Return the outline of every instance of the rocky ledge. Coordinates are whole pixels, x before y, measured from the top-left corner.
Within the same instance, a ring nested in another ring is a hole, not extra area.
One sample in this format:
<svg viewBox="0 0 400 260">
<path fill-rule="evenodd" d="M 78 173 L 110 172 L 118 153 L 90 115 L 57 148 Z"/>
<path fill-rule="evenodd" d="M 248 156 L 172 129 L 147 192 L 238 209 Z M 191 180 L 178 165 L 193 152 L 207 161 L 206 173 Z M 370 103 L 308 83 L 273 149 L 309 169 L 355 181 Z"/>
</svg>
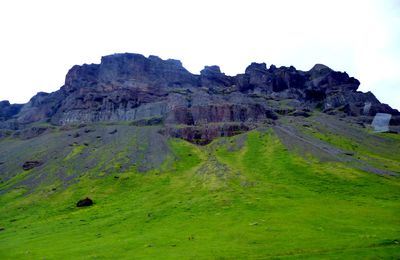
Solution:
<svg viewBox="0 0 400 260">
<path fill-rule="evenodd" d="M 180 61 L 171 59 L 163 60 L 155 56 L 146 57 L 142 55 L 125 53 L 102 57 L 100 64 L 92 64 L 72 67 L 66 76 L 65 83 L 59 90 L 52 93 L 38 93 L 25 105 L 12 105 L 6 101 L 0 102 L 0 129 L 22 129 L 28 127 L 33 123 L 46 122 L 55 125 L 77 124 L 104 121 L 129 121 L 136 125 L 157 124 L 165 126 L 162 132 L 174 136 L 182 135 L 185 139 L 202 140 L 198 143 L 206 143 L 217 136 L 228 135 L 254 128 L 258 124 L 272 123 L 281 116 L 306 116 L 317 109 L 327 114 L 357 117 L 370 122 L 376 113 L 388 113 L 393 116 L 391 124 L 400 125 L 399 112 L 385 104 L 381 104 L 371 92 L 364 93 L 357 91 L 360 82 L 346 73 L 335 71 L 324 65 L 318 64 L 308 71 L 300 71 L 293 67 L 277 67 L 273 65 L 267 67 L 266 63 L 252 63 L 246 68 L 245 73 L 234 76 L 224 75 L 218 66 L 206 66 L 199 75 L 192 74 L 183 67 Z"/>
</svg>

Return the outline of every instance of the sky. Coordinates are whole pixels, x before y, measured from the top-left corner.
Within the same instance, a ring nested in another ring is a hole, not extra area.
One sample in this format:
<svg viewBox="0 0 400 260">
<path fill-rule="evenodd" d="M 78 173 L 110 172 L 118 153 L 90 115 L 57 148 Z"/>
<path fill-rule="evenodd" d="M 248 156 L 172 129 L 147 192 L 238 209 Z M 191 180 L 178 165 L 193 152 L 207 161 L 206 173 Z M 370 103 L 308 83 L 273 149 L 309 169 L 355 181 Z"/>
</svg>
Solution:
<svg viewBox="0 0 400 260">
<path fill-rule="evenodd" d="M 231 75 L 242 73 L 251 62 L 265 62 L 269 65 L 286 66 L 292 65 L 301 70 L 310 70 L 316 62 L 324 64 L 335 70 L 344 71 L 360 80 L 360 92 L 372 91 L 380 101 L 400 110 L 400 0 L 236 0 L 167 0 L 148 0 L 144 1 L 126 0 L 105 1 L 101 0 L 13 0 L 0 2 L 0 100 L 8 100 L 12 103 L 25 103 L 39 91 L 50 92 L 58 90 L 64 83 L 66 73 L 74 64 L 99 63 L 102 56 L 127 52 L 158 56 L 164 59 L 172 58 L 179 59 L 190 72 L 197 73 L 206 65 L 219 65 L 224 74 Z"/>
</svg>

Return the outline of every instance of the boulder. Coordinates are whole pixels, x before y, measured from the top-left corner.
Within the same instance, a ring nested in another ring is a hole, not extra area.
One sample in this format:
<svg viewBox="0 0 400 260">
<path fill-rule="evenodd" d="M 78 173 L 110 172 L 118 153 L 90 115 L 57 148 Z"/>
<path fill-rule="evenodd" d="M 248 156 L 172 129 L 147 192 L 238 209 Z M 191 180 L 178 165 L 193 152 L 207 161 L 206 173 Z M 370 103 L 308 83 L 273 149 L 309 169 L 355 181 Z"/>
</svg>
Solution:
<svg viewBox="0 0 400 260">
<path fill-rule="evenodd" d="M 86 197 L 87 198 L 78 201 L 76 205 L 78 207 L 85 207 L 93 205 L 93 201 L 90 198 Z"/>
<path fill-rule="evenodd" d="M 28 161 L 24 162 L 24 164 L 22 166 L 23 170 L 28 171 L 26 170 L 30 170 L 34 168 L 38 167 L 44 163 L 40 161 L 36 161 L 34 160 L 32 161 Z"/>
<path fill-rule="evenodd" d="M 110 132 L 108 133 L 111 134 L 115 134 L 119 131 L 116 129 L 115 129 Z"/>
</svg>

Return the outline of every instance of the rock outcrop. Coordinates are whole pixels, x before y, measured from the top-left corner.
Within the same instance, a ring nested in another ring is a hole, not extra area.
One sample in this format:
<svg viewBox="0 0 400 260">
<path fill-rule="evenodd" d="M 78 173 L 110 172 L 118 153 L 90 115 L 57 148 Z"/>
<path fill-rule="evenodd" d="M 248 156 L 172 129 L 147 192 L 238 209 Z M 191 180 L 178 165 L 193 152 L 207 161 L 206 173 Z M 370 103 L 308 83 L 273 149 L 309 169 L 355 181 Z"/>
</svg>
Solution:
<svg viewBox="0 0 400 260">
<path fill-rule="evenodd" d="M 26 161 L 22 166 L 23 170 L 27 171 L 40 166 L 44 163 L 40 161 Z"/>
<path fill-rule="evenodd" d="M 100 64 L 92 64 L 72 67 L 66 76 L 65 85 L 58 91 L 51 93 L 39 93 L 24 105 L 11 105 L 6 101 L 0 102 L 0 127 L 5 128 L 11 126 L 15 128 L 24 127 L 35 122 L 49 122 L 55 125 L 75 124 L 103 121 L 130 121 L 134 124 L 142 125 L 148 122 L 164 124 L 170 126 L 165 132 L 174 134 L 181 132 L 185 135 L 190 136 L 194 135 L 183 130 L 171 131 L 170 125 L 185 125 L 202 133 L 201 127 L 209 123 L 230 124 L 248 127 L 257 123 L 269 122 L 283 115 L 308 116 L 308 112 L 317 108 L 328 114 L 342 113 L 348 116 L 363 116 L 370 121 L 377 112 L 391 114 L 396 122 L 399 112 L 378 101 L 372 93 L 364 93 L 357 91 L 360 82 L 346 73 L 334 71 L 326 66 L 318 64 L 308 71 L 298 71 L 293 66 L 276 68 L 273 64 L 268 68 L 265 63 L 252 63 L 246 68 L 245 73 L 234 76 L 224 75 L 218 66 L 206 66 L 198 76 L 186 70 L 178 60 L 163 60 L 155 56 L 145 57 L 141 54 L 126 54 L 111 55 L 103 57 Z M 226 134 L 227 126 L 219 126 L 212 130 L 212 137 L 217 132 Z"/>
<path fill-rule="evenodd" d="M 10 119 L 14 116 L 18 114 L 23 106 L 22 104 L 10 104 L 9 101 L 5 100 L 7 101 L 0 101 L 0 121 L 6 121 Z"/>
</svg>

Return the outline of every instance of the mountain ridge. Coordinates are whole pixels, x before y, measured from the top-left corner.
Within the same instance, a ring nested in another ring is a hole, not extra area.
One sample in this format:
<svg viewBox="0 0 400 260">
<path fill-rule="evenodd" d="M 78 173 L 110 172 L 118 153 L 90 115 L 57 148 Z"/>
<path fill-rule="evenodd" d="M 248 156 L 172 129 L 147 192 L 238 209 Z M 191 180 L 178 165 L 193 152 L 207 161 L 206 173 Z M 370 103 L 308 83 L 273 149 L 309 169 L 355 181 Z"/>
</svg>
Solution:
<svg viewBox="0 0 400 260">
<path fill-rule="evenodd" d="M 198 75 L 190 73 L 179 60 L 169 59 L 165 60 L 153 55 L 146 57 L 140 54 L 124 53 L 103 56 L 100 64 L 75 65 L 67 73 L 64 85 L 57 91 L 50 93 L 39 92 L 25 105 L 12 105 L 6 101 L 0 102 L 0 128 L 18 130 L 26 128 L 33 124 L 42 122 L 60 125 L 101 122 L 129 121 L 139 125 L 164 124 L 168 126 L 162 132 L 175 136 L 185 135 L 185 139 L 200 143 L 207 143 L 221 135 L 232 135 L 236 132 L 243 132 L 254 128 L 256 124 L 272 123 L 281 116 L 291 115 L 296 116 L 307 116 L 316 109 L 330 115 L 351 116 L 359 118 L 360 123 L 371 123 L 373 117 L 377 112 L 392 114 L 391 125 L 397 127 L 400 123 L 400 112 L 381 102 L 370 92 L 365 93 L 357 91 L 360 82 L 345 72 L 337 72 L 322 64 L 317 64 L 308 71 L 296 70 L 293 66 L 276 68 L 273 64 L 268 68 L 265 63 L 252 63 L 246 68 L 244 73 L 233 76 L 226 76 L 217 65 L 204 67 Z M 182 132 L 176 125 L 184 125 L 188 128 Z M 214 124 L 213 130 L 208 131 L 204 126 Z"/>
<path fill-rule="evenodd" d="M 178 89 L 188 88 L 189 90 L 205 88 L 214 94 L 228 94 L 233 92 L 249 94 L 265 94 L 269 98 L 275 98 L 279 99 L 292 98 L 308 102 L 308 106 L 315 107 L 317 102 L 322 101 L 322 109 L 334 109 L 344 105 L 350 105 L 347 114 L 362 115 L 360 110 L 352 106 L 356 102 L 372 102 L 372 109 L 366 115 L 372 115 L 376 109 L 396 115 L 400 114 L 397 110 L 391 109 L 388 105 L 382 104 L 369 92 L 365 93 L 357 92 L 359 81 L 343 72 L 337 72 L 322 64 L 317 64 L 307 72 L 297 70 L 292 66 L 278 68 L 272 64 L 268 69 L 265 63 L 252 63 L 246 68 L 245 73 L 234 76 L 228 76 L 221 72 L 219 66 L 205 66 L 199 75 L 193 74 L 186 70 L 180 61 L 171 59 L 163 60 L 151 54 L 148 58 L 140 54 L 125 53 L 103 56 L 100 64 L 93 64 L 75 65 L 67 73 L 64 86 L 57 91 L 50 93 L 39 92 L 26 105 L 12 105 L 3 100 L 2 107 L 13 108 L 2 117 L 8 119 L 22 112 L 22 115 L 17 117 L 17 122 L 24 124 L 48 119 L 57 124 L 65 124 L 69 122 L 68 118 L 52 118 L 60 108 L 65 110 L 82 109 L 86 108 L 90 109 L 102 102 L 101 95 L 109 98 L 109 102 L 118 102 L 123 103 L 125 111 L 158 99 L 149 100 L 148 94 L 157 95 L 166 95 Z M 119 91 L 123 94 L 130 94 L 124 100 L 110 95 L 114 91 Z M 72 98 L 78 99 L 87 98 L 82 102 L 60 104 L 65 100 Z M 73 119 L 69 121 L 94 121 L 99 120 L 94 117 L 89 118 Z M 335 96 L 339 91 L 351 94 L 351 97 Z M 36 117 L 26 111 L 30 109 L 40 113 Z M 46 104 L 52 104 L 54 112 L 44 108 Z M 111 120 L 112 116 L 104 116 L 103 121 Z M 131 94 L 132 90 L 140 93 L 136 96 Z M 92 100 L 87 96 L 97 94 Z M 105 104 L 104 110 L 111 109 Z M 69 96 L 81 92 L 76 96 Z"/>
</svg>

